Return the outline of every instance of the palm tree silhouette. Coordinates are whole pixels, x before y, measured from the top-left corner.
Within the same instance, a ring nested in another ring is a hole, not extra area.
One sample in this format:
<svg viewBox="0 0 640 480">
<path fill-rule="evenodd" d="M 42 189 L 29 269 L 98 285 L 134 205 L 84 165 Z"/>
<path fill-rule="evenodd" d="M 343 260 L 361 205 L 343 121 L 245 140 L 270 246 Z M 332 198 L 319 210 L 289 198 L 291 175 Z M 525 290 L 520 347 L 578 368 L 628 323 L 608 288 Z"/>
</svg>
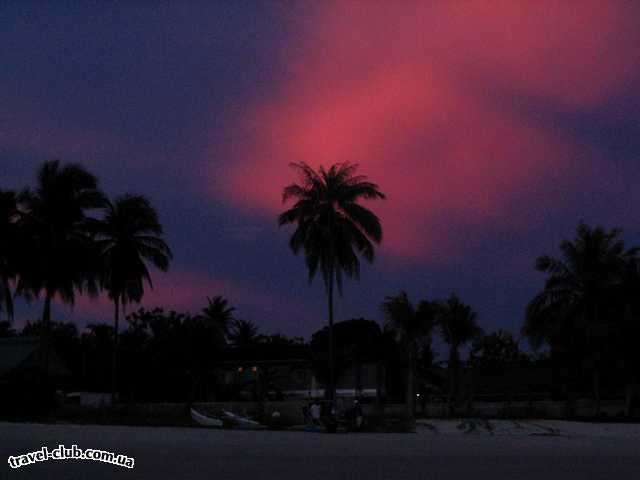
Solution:
<svg viewBox="0 0 640 480">
<path fill-rule="evenodd" d="M 145 197 L 138 195 L 124 195 L 116 198 L 114 202 L 107 201 L 104 210 L 104 218 L 96 226 L 96 243 L 101 260 L 101 284 L 114 304 L 114 343 L 112 365 L 112 394 L 115 398 L 117 391 L 117 363 L 120 308 L 132 302 L 138 303 L 143 299 L 145 282 L 153 289 L 151 275 L 147 266 L 149 264 L 166 273 L 173 253 L 161 237 L 163 230 L 156 211 Z"/>
<path fill-rule="evenodd" d="M 45 162 L 40 168 L 37 177 L 37 187 L 33 190 L 27 189 L 20 194 L 19 199 L 22 208 L 24 241 L 28 244 L 24 247 L 25 254 L 21 260 L 21 270 L 17 287 L 18 292 L 37 296 L 44 295 L 42 341 L 44 375 L 46 380 L 48 369 L 48 342 L 51 314 L 51 305 L 54 298 L 58 298 L 65 303 L 73 305 L 77 291 L 97 295 L 95 252 L 92 236 L 94 220 L 87 216 L 87 212 L 103 207 L 106 199 L 98 189 L 98 180 L 82 167 L 74 164 L 61 165 L 58 160 Z"/>
<path fill-rule="evenodd" d="M 229 339 L 234 346 L 246 346 L 254 344 L 259 340 L 259 327 L 254 322 L 246 320 L 234 320 L 229 333 Z"/>
<path fill-rule="evenodd" d="M 593 354 L 593 384 L 597 415 L 600 405 L 600 359 L 603 331 L 610 327 L 606 322 L 606 314 L 616 290 L 623 284 L 630 260 L 636 257 L 638 249 L 625 250 L 624 242 L 620 239 L 621 229 L 606 230 L 601 227 L 592 228 L 581 222 L 572 241 L 566 240 L 560 244 L 561 259 L 545 255 L 536 259 L 535 269 L 547 274 L 544 289 L 528 304 L 523 332 L 537 348 L 544 342 L 550 342 L 553 348 L 559 346 L 572 354 L 572 358 L 581 358 L 587 350 Z"/>
<path fill-rule="evenodd" d="M 422 340 L 429 339 L 434 326 L 435 312 L 433 305 L 429 302 L 423 300 L 416 309 L 409 300 L 406 292 L 402 291 L 397 296 L 388 296 L 382 304 L 382 309 L 386 318 L 386 329 L 394 332 L 396 339 L 407 353 L 407 362 L 406 403 L 408 418 L 413 419 L 415 412 L 415 366 L 419 348 Z"/>
<path fill-rule="evenodd" d="M 346 163 L 337 163 L 326 170 L 322 167 L 317 171 L 305 163 L 291 163 L 292 168 L 300 175 L 300 181 L 283 188 L 283 204 L 291 199 L 295 200 L 294 206 L 281 213 L 278 219 L 279 225 L 296 224 L 296 228 L 288 243 L 295 255 L 303 249 L 310 282 L 319 269 L 328 295 L 329 337 L 329 360 L 330 370 L 328 390 L 330 400 L 335 400 L 335 385 L 333 349 L 333 308 L 334 284 L 342 294 L 343 275 L 358 278 L 360 266 L 359 255 L 369 262 L 374 260 L 374 245 L 382 241 L 382 228 L 378 218 L 372 211 L 357 203 L 363 199 L 384 199 L 385 195 L 363 175 L 356 175 L 357 165 Z"/>
<path fill-rule="evenodd" d="M 449 378 L 449 404 L 452 409 L 457 400 L 459 387 L 460 359 L 459 349 L 464 345 L 481 336 L 483 332 L 478 326 L 476 322 L 477 315 L 471 307 L 461 302 L 459 298 L 453 293 L 449 298 L 438 303 L 437 308 L 437 323 L 439 327 L 443 341 L 449 345 L 449 358 L 448 362 Z"/>
<path fill-rule="evenodd" d="M 13 318 L 14 309 L 13 306 L 13 297 L 11 289 L 11 281 L 15 278 L 17 271 L 15 261 L 18 256 L 18 221 L 19 215 L 17 199 L 15 192 L 11 191 L 0 190 L 0 314 L 4 311 L 10 322 Z"/>
<path fill-rule="evenodd" d="M 207 297 L 208 305 L 202 311 L 200 316 L 204 323 L 216 338 L 216 343 L 226 343 L 229 337 L 231 327 L 235 321 L 234 312 L 235 308 L 230 305 L 227 299 L 220 295 L 211 298 Z"/>
<path fill-rule="evenodd" d="M 631 249 L 622 286 L 617 292 L 617 304 L 623 308 L 618 308 L 619 320 L 617 339 L 615 346 L 622 364 L 622 370 L 626 378 L 625 397 L 625 415 L 631 417 L 635 401 L 640 365 L 640 353 L 637 347 L 637 340 L 640 336 L 640 324 L 638 320 L 640 316 L 640 257 Z"/>
</svg>

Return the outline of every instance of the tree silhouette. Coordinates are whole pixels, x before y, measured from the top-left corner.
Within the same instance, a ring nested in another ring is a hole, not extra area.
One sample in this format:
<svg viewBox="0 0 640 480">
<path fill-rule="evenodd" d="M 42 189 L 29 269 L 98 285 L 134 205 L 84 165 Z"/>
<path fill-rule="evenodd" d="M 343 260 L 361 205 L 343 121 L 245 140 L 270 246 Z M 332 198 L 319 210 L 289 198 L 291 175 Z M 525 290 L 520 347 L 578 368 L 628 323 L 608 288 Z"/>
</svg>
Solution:
<svg viewBox="0 0 640 480">
<path fill-rule="evenodd" d="M 640 369 L 640 349 L 638 349 L 638 341 L 640 337 L 640 290 L 640 258 L 632 253 L 628 259 L 622 287 L 616 291 L 617 308 L 614 314 L 619 320 L 617 331 L 615 346 L 622 364 L 622 370 L 626 378 L 625 397 L 625 416 L 632 416 L 637 392 L 637 387 Z"/>
<path fill-rule="evenodd" d="M 453 293 L 448 299 L 440 302 L 437 307 L 437 320 L 443 341 L 449 345 L 449 359 L 448 363 L 449 377 L 449 403 L 452 408 L 457 400 L 460 380 L 460 357 L 459 348 L 482 335 L 482 331 L 478 326 L 476 322 L 477 315 L 471 307 L 461 302 L 459 298 Z"/>
<path fill-rule="evenodd" d="M 92 236 L 94 221 L 87 215 L 89 211 L 103 207 L 106 199 L 98 189 L 98 180 L 83 168 L 73 164 L 61 165 L 59 161 L 55 160 L 44 163 L 38 171 L 36 190 L 26 190 L 19 196 L 24 218 L 22 225 L 25 243 L 17 291 L 44 297 L 42 322 L 43 364 L 45 375 L 48 369 L 48 338 L 52 300 L 56 298 L 73 305 L 76 292 L 87 292 L 92 295 L 97 294 L 95 251 Z"/>
<path fill-rule="evenodd" d="M 259 338 L 259 327 L 251 321 L 245 320 L 236 320 L 232 322 L 229 334 L 229 341 L 235 346 L 248 346 L 257 342 Z"/>
<path fill-rule="evenodd" d="M 381 199 L 386 198 L 376 184 L 369 182 L 365 176 L 356 174 L 357 165 L 342 163 L 332 165 L 327 171 L 321 166 L 317 171 L 305 163 L 292 163 L 292 167 L 300 176 L 299 182 L 290 184 L 283 190 L 283 202 L 294 200 L 293 206 L 279 215 L 279 225 L 295 224 L 296 228 L 288 243 L 294 254 L 304 251 L 310 282 L 319 270 L 324 282 L 328 298 L 329 336 L 329 359 L 330 371 L 328 389 L 329 399 L 335 400 L 335 376 L 333 370 L 333 316 L 334 285 L 342 293 L 343 276 L 358 278 L 360 267 L 359 255 L 369 262 L 374 260 L 374 245 L 382 241 L 382 228 L 378 217 L 370 210 L 358 203 L 363 199 Z"/>
<path fill-rule="evenodd" d="M 13 327 L 11 322 L 7 321 L 0 321 L 0 338 L 15 337 L 17 334 L 16 330 Z"/>
<path fill-rule="evenodd" d="M 600 405 L 600 365 L 605 345 L 604 332 L 611 327 L 606 314 L 617 290 L 621 287 L 629 262 L 637 256 L 638 249 L 625 249 L 624 242 L 619 238 L 621 233 L 619 229 L 606 230 L 600 226 L 592 228 L 581 222 L 572 241 L 566 240 L 560 244 L 561 259 L 545 255 L 538 258 L 535 265 L 536 270 L 547 274 L 544 289 L 528 304 L 523 332 L 535 348 L 545 342 L 568 353 L 570 357 L 581 360 L 589 351 L 592 355 L 593 367 L 593 385 L 597 413 Z"/>
<path fill-rule="evenodd" d="M 408 417 L 413 419 L 415 412 L 415 375 L 416 361 L 421 343 L 426 340 L 430 343 L 431 333 L 434 327 L 435 311 L 432 304 L 426 301 L 421 302 L 416 309 L 409 300 L 406 292 L 402 291 L 398 295 L 386 297 L 381 306 L 386 318 L 385 328 L 394 332 L 396 339 L 406 351 L 407 358 L 406 404 Z"/>
<path fill-rule="evenodd" d="M 474 339 L 471 349 L 468 363 L 470 367 L 498 370 L 508 366 L 523 364 L 529 361 L 528 355 L 521 350 L 518 341 L 511 334 L 500 329 L 496 332 Z"/>
<path fill-rule="evenodd" d="M 203 321 L 213 335 L 218 338 L 213 341 L 218 341 L 223 343 L 227 342 L 232 326 L 235 321 L 234 312 L 235 308 L 229 305 L 228 300 L 222 296 L 219 295 L 212 298 L 207 297 L 208 305 L 202 310 L 201 317 Z"/>
<path fill-rule="evenodd" d="M 101 258 L 101 284 L 114 304 L 114 344 L 112 366 L 112 396 L 117 394 L 117 366 L 120 308 L 132 302 L 138 303 L 143 299 L 145 283 L 153 287 L 151 276 L 147 265 L 149 264 L 164 272 L 168 270 L 172 254 L 170 249 L 161 237 L 163 230 L 155 210 L 147 199 L 138 195 L 122 195 L 113 202 L 107 202 L 104 208 L 104 219 L 97 224 L 96 244 Z"/>
<path fill-rule="evenodd" d="M 357 393 L 362 390 L 362 367 L 365 361 L 378 361 L 380 356 L 381 331 L 379 326 L 375 321 L 359 318 L 336 322 L 333 329 L 334 355 L 333 372 L 337 382 L 352 366 L 355 380 L 354 386 Z M 331 367 L 325 359 L 329 341 L 329 327 L 325 326 L 313 334 L 309 346 L 309 353 L 313 372 L 318 380 L 323 383 L 328 384 L 331 373 Z"/>
<path fill-rule="evenodd" d="M 0 190 L 0 316 L 4 310 L 9 321 L 13 319 L 14 308 L 13 307 L 13 295 L 11 289 L 11 282 L 15 277 L 17 273 L 16 259 L 19 255 L 18 248 L 19 244 L 18 239 L 18 220 L 19 214 L 16 193 L 11 191 Z"/>
</svg>

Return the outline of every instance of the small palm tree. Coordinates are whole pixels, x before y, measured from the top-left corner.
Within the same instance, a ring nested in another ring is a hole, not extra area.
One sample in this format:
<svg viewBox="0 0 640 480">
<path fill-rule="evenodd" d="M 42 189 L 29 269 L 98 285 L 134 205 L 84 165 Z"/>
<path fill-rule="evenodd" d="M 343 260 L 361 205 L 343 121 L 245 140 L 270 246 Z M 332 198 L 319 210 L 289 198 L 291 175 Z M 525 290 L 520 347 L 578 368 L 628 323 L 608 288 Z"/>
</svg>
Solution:
<svg viewBox="0 0 640 480">
<path fill-rule="evenodd" d="M 461 302 L 459 298 L 453 293 L 448 299 L 440 302 L 436 307 L 437 324 L 439 325 L 442 338 L 445 343 L 449 345 L 449 359 L 448 363 L 449 377 L 449 401 L 451 407 L 457 400 L 459 385 L 460 363 L 460 356 L 459 349 L 466 344 L 472 341 L 482 335 L 482 331 L 478 326 L 476 322 L 477 315 L 471 307 Z"/>
<path fill-rule="evenodd" d="M 17 268 L 15 264 L 16 257 L 18 257 L 18 223 L 19 213 L 16 192 L 0 190 L 0 314 L 4 311 L 10 322 L 13 318 L 13 295 L 11 289 L 11 282 L 15 277 L 17 273 Z"/>
<path fill-rule="evenodd" d="M 143 299 L 146 283 L 152 288 L 152 281 L 148 265 L 152 265 L 165 273 L 168 269 L 172 254 L 170 249 L 161 237 L 163 230 L 155 210 L 145 197 L 137 195 L 124 195 L 106 203 L 103 220 L 97 225 L 97 245 L 101 259 L 101 283 L 114 304 L 114 343 L 112 367 L 112 396 L 117 394 L 117 362 L 120 308 L 132 302 L 138 303 Z"/>
<path fill-rule="evenodd" d="M 230 305 L 227 299 L 219 295 L 212 298 L 207 297 L 208 305 L 202 310 L 201 317 L 205 325 L 215 337 L 216 344 L 220 342 L 226 343 L 230 334 L 230 330 L 235 321 L 234 313 L 235 308 Z"/>
<path fill-rule="evenodd" d="M 42 322 L 43 372 L 46 377 L 48 370 L 48 341 L 51 313 L 51 305 L 54 298 L 59 298 L 65 303 L 73 305 L 76 293 L 85 291 L 92 295 L 97 295 L 96 269 L 93 238 L 92 219 L 87 215 L 91 211 L 103 207 L 106 201 L 104 196 L 98 189 L 98 180 L 83 168 L 73 164 L 61 165 L 58 160 L 44 162 L 38 173 L 36 190 L 25 190 L 19 197 L 23 220 L 21 224 L 25 242 L 17 288 L 18 293 L 44 297 Z"/>
<path fill-rule="evenodd" d="M 371 200 L 386 198 L 376 184 L 369 182 L 365 176 L 357 175 L 357 165 L 346 163 L 335 164 L 326 171 L 322 166 L 317 171 L 305 163 L 292 163 L 292 167 L 300 176 L 300 182 L 288 185 L 283 192 L 283 202 L 293 199 L 296 203 L 278 216 L 279 225 L 295 224 L 296 228 L 288 243 L 294 254 L 304 251 L 310 282 L 319 270 L 322 275 L 328 298 L 329 334 L 329 382 L 328 387 L 329 399 L 335 400 L 335 384 L 333 350 L 333 330 L 334 316 L 333 312 L 334 286 L 341 295 L 343 276 L 358 278 L 360 267 L 359 255 L 369 262 L 374 260 L 374 246 L 382 241 L 382 227 L 377 216 L 359 203 L 362 199 Z"/>
<path fill-rule="evenodd" d="M 386 297 L 381 306 L 387 321 L 385 328 L 394 332 L 397 340 L 407 352 L 407 362 L 406 403 L 408 416 L 412 419 L 415 413 L 415 369 L 418 350 L 426 339 L 430 343 L 431 335 L 434 325 L 434 315 L 435 311 L 432 304 L 426 301 L 421 302 L 416 309 L 409 300 L 406 292 L 402 291 L 398 295 Z"/>
<path fill-rule="evenodd" d="M 245 320 L 235 320 L 232 324 L 231 330 L 229 334 L 229 339 L 234 346 L 248 346 L 256 343 L 259 337 L 259 327 L 251 321 Z"/>
<path fill-rule="evenodd" d="M 626 250 L 618 229 L 606 230 L 601 227 L 592 228 L 580 222 L 574 240 L 564 240 L 560 245 L 562 259 L 545 255 L 536 259 L 536 270 L 548 274 L 544 289 L 528 304 L 523 332 L 536 348 L 544 342 L 550 343 L 553 349 L 560 348 L 570 353 L 573 358 L 581 358 L 588 351 L 593 357 L 593 380 L 597 411 L 600 403 L 599 383 L 600 357 L 605 331 L 610 329 L 611 325 L 607 325 L 606 315 L 617 290 L 622 287 L 630 262 L 637 257 L 638 249 Z"/>
</svg>

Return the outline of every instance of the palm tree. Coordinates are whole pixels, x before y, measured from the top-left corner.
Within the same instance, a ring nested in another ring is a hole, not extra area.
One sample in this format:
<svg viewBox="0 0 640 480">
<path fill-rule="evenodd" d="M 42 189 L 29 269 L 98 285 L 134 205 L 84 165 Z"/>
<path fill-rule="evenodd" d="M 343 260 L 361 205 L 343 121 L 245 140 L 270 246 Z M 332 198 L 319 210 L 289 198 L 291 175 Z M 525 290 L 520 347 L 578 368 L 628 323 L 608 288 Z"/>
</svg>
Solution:
<svg viewBox="0 0 640 480">
<path fill-rule="evenodd" d="M 478 326 L 476 322 L 477 315 L 471 307 L 461 302 L 459 298 L 453 293 L 449 298 L 443 301 L 439 302 L 436 308 L 437 323 L 440 328 L 441 335 L 444 342 L 449 345 L 449 359 L 448 363 L 449 377 L 449 404 L 451 409 L 457 400 L 459 385 L 460 361 L 460 356 L 459 349 L 466 344 L 472 341 L 482 335 L 482 331 Z"/>
<path fill-rule="evenodd" d="M 402 291 L 397 295 L 387 297 L 381 306 L 386 318 L 385 328 L 394 332 L 397 341 L 407 353 L 407 363 L 406 402 L 408 418 L 413 419 L 415 412 L 415 369 L 418 350 L 426 339 L 430 344 L 432 330 L 434 326 L 434 309 L 432 303 L 425 301 L 421 302 L 416 309 L 409 300 L 406 292 Z"/>
<path fill-rule="evenodd" d="M 219 295 L 212 298 L 207 297 L 208 305 L 202 311 L 200 316 L 205 324 L 216 338 L 214 340 L 217 342 L 226 343 L 230 334 L 230 330 L 235 321 L 234 312 L 235 308 L 229 305 L 228 300 L 222 296 Z"/>
<path fill-rule="evenodd" d="M 13 318 L 13 295 L 11 289 L 11 282 L 17 274 L 15 260 L 18 255 L 17 249 L 18 247 L 17 235 L 18 221 L 19 214 L 16 193 L 11 191 L 0 190 L 0 315 L 4 310 L 10 322 Z"/>
<path fill-rule="evenodd" d="M 88 212 L 104 206 L 105 197 L 98 189 L 98 180 L 82 167 L 74 164 L 61 165 L 58 160 L 45 162 L 38 171 L 36 190 L 24 190 L 18 198 L 22 208 L 24 240 L 25 244 L 17 288 L 18 292 L 37 296 L 44 295 L 42 322 L 43 371 L 46 379 L 48 368 L 48 342 L 51 314 L 51 305 L 54 298 L 58 298 L 65 303 L 73 305 L 76 293 L 85 291 L 92 295 L 97 294 L 95 251 L 92 236 L 93 219 L 87 216 Z"/>
<path fill-rule="evenodd" d="M 234 346 L 248 346 L 256 343 L 259 337 L 258 333 L 259 331 L 259 327 L 251 321 L 245 320 L 234 320 L 232 324 L 229 335 L 229 339 Z"/>
<path fill-rule="evenodd" d="M 619 325 L 617 333 L 616 349 L 621 360 L 622 369 L 626 378 L 625 397 L 625 415 L 630 417 L 633 413 L 640 367 L 640 353 L 637 347 L 637 342 L 640 337 L 640 300 L 640 258 L 634 255 L 629 259 L 622 287 L 617 291 L 619 310 Z"/>
<path fill-rule="evenodd" d="M 374 260 L 374 245 L 382 241 L 382 227 L 377 216 L 358 202 L 362 200 L 384 199 L 385 197 L 376 184 L 369 182 L 365 176 L 356 174 L 357 165 L 346 163 L 333 164 L 327 171 L 321 166 L 317 171 L 305 163 L 292 163 L 291 167 L 300 175 L 300 180 L 285 187 L 283 193 L 283 204 L 292 198 L 295 202 L 292 207 L 281 213 L 278 219 L 279 225 L 295 224 L 296 228 L 288 243 L 295 255 L 303 249 L 310 282 L 320 270 L 328 297 L 329 337 L 329 360 L 330 370 L 328 390 L 330 400 L 335 400 L 335 378 L 333 368 L 333 310 L 334 286 L 342 293 L 343 276 L 358 278 L 360 266 L 359 255 L 369 262 Z"/>
<path fill-rule="evenodd" d="M 137 195 L 124 195 L 116 198 L 114 202 L 107 201 L 104 210 L 104 219 L 98 223 L 96 240 L 101 260 L 101 284 L 114 304 L 114 343 L 112 365 L 112 394 L 115 398 L 117 390 L 117 361 L 120 309 L 129 303 L 138 303 L 143 299 L 145 283 L 153 287 L 148 265 L 153 266 L 166 273 L 173 253 L 161 237 L 163 230 L 155 210 L 145 197 Z"/>
<path fill-rule="evenodd" d="M 17 336 L 17 333 L 13 327 L 11 322 L 7 321 L 0 321 L 0 338 L 4 338 L 13 337 Z"/>
<path fill-rule="evenodd" d="M 544 289 L 528 304 L 523 332 L 530 340 L 534 347 L 538 347 L 544 342 L 550 343 L 553 349 L 560 347 L 574 358 L 582 358 L 586 352 L 592 353 L 594 394 L 596 401 L 596 413 L 598 413 L 600 402 L 599 386 L 601 350 L 605 331 L 611 327 L 606 320 L 606 311 L 610 308 L 612 299 L 616 291 L 622 285 L 630 260 L 636 257 L 638 249 L 625 250 L 624 242 L 619 238 L 621 233 L 619 229 L 606 230 L 601 227 L 592 228 L 581 222 L 578 226 L 575 239 L 563 241 L 560 245 L 561 260 L 544 254 L 536 260 L 536 270 L 547 274 Z"/>
</svg>

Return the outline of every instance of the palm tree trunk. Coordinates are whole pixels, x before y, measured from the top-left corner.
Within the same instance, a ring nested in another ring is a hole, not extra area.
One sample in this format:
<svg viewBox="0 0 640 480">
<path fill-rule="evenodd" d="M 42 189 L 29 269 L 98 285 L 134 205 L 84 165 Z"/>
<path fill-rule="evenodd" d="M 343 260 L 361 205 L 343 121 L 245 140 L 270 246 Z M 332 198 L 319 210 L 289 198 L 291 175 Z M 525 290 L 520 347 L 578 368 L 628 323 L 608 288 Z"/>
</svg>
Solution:
<svg viewBox="0 0 640 480">
<path fill-rule="evenodd" d="M 382 392 L 384 383 L 383 376 L 383 363 L 379 359 L 376 363 L 376 391 L 375 408 L 376 414 L 380 419 L 382 416 L 383 409 L 382 396 Z"/>
<path fill-rule="evenodd" d="M 633 415 L 635 395 L 636 391 L 636 376 L 632 373 L 627 373 L 627 379 L 625 393 L 625 416 L 628 418 Z"/>
<path fill-rule="evenodd" d="M 453 345 L 450 346 L 449 363 L 448 367 L 449 373 L 449 411 L 451 415 L 454 411 L 457 401 L 458 373 L 459 362 L 458 359 L 458 353 L 457 346 Z"/>
<path fill-rule="evenodd" d="M 112 369 L 111 389 L 111 393 L 112 403 L 115 403 L 116 398 L 117 394 L 117 370 L 118 348 L 119 326 L 119 319 L 120 313 L 119 304 L 119 300 L 117 297 L 114 301 L 114 342 L 113 346 Z"/>
<path fill-rule="evenodd" d="M 48 388 L 49 378 L 49 354 L 51 307 L 52 298 L 47 290 L 45 296 L 40 337 L 41 349 L 41 377 L 43 385 Z"/>
<path fill-rule="evenodd" d="M 600 379 L 599 362 L 597 359 L 593 374 L 593 382 L 595 405 L 595 409 L 594 416 L 599 418 L 601 409 L 601 394 Z"/>
<path fill-rule="evenodd" d="M 335 402 L 336 398 L 336 387 L 334 353 L 333 322 L 334 324 L 333 299 L 333 292 L 334 284 L 333 271 L 332 269 L 328 283 L 328 302 L 329 324 L 329 379 L 328 388 L 330 401 Z"/>
<path fill-rule="evenodd" d="M 578 379 L 582 378 L 584 371 L 582 363 L 584 354 L 582 350 L 574 354 L 574 359 L 569 360 L 568 371 L 567 370 L 568 377 L 565 381 L 567 390 L 566 394 L 565 417 L 568 419 L 574 419 L 577 415 L 577 402 L 579 394 L 579 383 Z"/>
<path fill-rule="evenodd" d="M 2 274 L 0 277 L 0 313 L 4 307 L 6 313 L 7 319 L 11 322 L 14 316 L 14 310 L 10 284 L 9 278 L 7 274 Z"/>
<path fill-rule="evenodd" d="M 414 381 L 414 356 L 413 347 L 410 345 L 408 345 L 408 364 L 407 375 L 406 404 L 408 419 L 413 421 L 415 410 L 415 404 Z"/>
<path fill-rule="evenodd" d="M 363 389 L 363 379 L 362 381 L 363 373 L 363 363 L 360 355 L 358 354 L 355 358 L 355 383 L 354 396 L 361 396 Z"/>
<path fill-rule="evenodd" d="M 596 337 L 594 330 L 596 329 L 598 316 L 598 308 L 594 305 L 588 309 L 587 332 L 587 338 L 588 346 L 594 353 L 594 360 L 592 376 L 593 386 L 593 390 L 595 405 L 595 409 L 594 416 L 598 417 L 600 415 L 601 403 L 600 369 L 601 358 L 600 349 L 600 345 Z"/>
</svg>

